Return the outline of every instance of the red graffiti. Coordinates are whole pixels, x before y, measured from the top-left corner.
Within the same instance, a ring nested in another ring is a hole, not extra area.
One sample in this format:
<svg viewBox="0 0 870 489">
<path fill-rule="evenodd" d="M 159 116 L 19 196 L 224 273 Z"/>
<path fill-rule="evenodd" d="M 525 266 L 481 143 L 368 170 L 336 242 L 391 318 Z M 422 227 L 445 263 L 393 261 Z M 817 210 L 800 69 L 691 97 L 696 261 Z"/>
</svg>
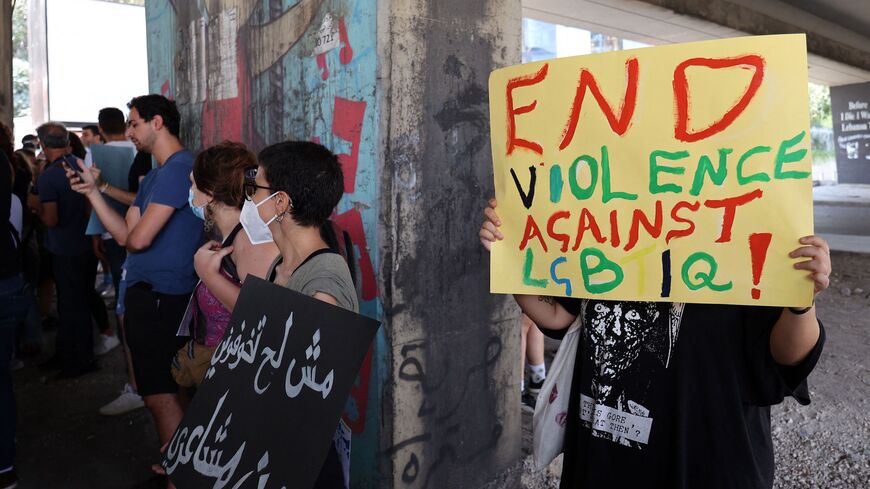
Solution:
<svg viewBox="0 0 870 489">
<path fill-rule="evenodd" d="M 351 390 L 350 397 L 353 401 L 356 407 L 357 419 L 351 419 L 347 412 L 343 413 L 343 419 L 353 433 L 361 433 L 365 431 L 366 413 L 372 365 L 373 349 L 371 345 L 361 365 L 357 378 Z"/>
<path fill-rule="evenodd" d="M 362 299 L 366 301 L 375 299 L 378 295 L 378 290 L 371 258 L 368 251 L 368 247 L 362 221 L 361 215 L 358 209 L 354 208 L 333 217 L 333 221 L 350 234 L 351 239 L 357 246 L 359 250 L 359 268 L 362 281 Z"/>
<path fill-rule="evenodd" d="M 352 61 L 354 53 L 349 39 L 344 17 L 339 17 L 339 37 L 342 48 L 341 46 L 339 57 L 342 65 L 346 65 Z"/>
<path fill-rule="evenodd" d="M 160 94 L 170 99 L 174 98 L 173 97 L 170 89 L 170 85 L 169 80 L 165 80 L 161 87 Z"/>
<path fill-rule="evenodd" d="M 673 87 L 675 97 L 677 117 L 675 127 L 675 138 L 682 141 L 691 142 L 702 140 L 726 129 L 746 108 L 751 100 L 757 92 L 763 80 L 765 63 L 764 58 L 758 55 L 746 55 L 741 57 L 712 59 L 704 58 L 693 58 L 680 63 L 674 71 Z M 686 70 L 686 68 L 700 66 L 715 69 L 729 68 L 738 66 L 744 69 L 752 69 L 754 72 L 751 80 L 740 100 L 718 120 L 705 129 L 695 132 L 690 132 L 688 127 L 690 120 L 689 108 L 690 100 Z"/>
<path fill-rule="evenodd" d="M 316 62 L 318 67 L 321 71 L 321 79 L 325 81 L 329 78 L 330 74 L 327 63 L 326 53 L 322 53 L 316 56 Z"/>
<path fill-rule="evenodd" d="M 254 135 L 252 117 L 243 117 L 245 107 L 249 106 L 252 97 L 251 84 L 251 78 L 247 72 L 246 35 L 240 34 L 236 48 L 238 93 L 237 97 L 220 100 L 207 100 L 202 104 L 201 127 L 200 140 L 203 147 L 208 147 L 225 140 L 238 141 L 245 141 L 249 143 L 256 143 L 252 140 Z M 244 33 L 244 28 L 239 32 Z"/>
<path fill-rule="evenodd" d="M 344 175 L 344 191 L 352 194 L 355 190 L 355 183 L 358 164 L 360 142 L 366 106 L 366 101 L 356 101 L 335 97 L 332 129 L 333 135 L 351 144 L 350 154 L 338 154 Z"/>
<path fill-rule="evenodd" d="M 631 58 L 626 61 L 627 81 L 625 93 L 620 108 L 620 115 L 617 117 L 614 111 L 601 92 L 595 79 L 591 72 L 586 69 L 582 69 L 568 122 L 563 132 L 563 137 L 559 147 L 563 150 L 572 142 L 579 120 L 586 91 L 589 90 L 607 119 L 612 130 L 620 136 L 624 134 L 630 126 L 636 104 L 639 68 L 637 58 Z"/>
</svg>

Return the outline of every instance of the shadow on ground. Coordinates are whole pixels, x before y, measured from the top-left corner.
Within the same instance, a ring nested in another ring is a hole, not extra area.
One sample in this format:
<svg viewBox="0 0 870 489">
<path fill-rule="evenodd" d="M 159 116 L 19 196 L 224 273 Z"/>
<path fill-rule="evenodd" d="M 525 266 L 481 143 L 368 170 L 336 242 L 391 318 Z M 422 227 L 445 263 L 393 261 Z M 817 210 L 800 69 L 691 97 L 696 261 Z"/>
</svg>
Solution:
<svg viewBox="0 0 870 489">
<path fill-rule="evenodd" d="M 165 489 L 165 480 L 150 471 L 150 465 L 158 460 L 158 442 L 151 416 L 144 408 L 116 417 L 100 416 L 98 409 L 116 397 L 126 381 L 123 353 L 120 346 L 98 359 L 101 371 L 70 380 L 53 380 L 54 373 L 43 373 L 37 366 L 40 359 L 25 360 L 25 369 L 16 372 L 15 383 L 18 408 L 17 465 L 20 480 L 19 489 Z M 46 334 L 46 344 L 53 345 L 54 331 Z"/>
</svg>

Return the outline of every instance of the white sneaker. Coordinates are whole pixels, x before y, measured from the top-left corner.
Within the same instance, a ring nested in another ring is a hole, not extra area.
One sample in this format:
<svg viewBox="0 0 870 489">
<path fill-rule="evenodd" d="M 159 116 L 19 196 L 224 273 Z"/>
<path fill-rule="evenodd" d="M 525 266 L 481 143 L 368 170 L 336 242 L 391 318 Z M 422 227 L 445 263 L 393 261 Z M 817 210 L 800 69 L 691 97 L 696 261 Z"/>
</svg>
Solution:
<svg viewBox="0 0 870 489">
<path fill-rule="evenodd" d="M 113 285 L 110 283 L 104 287 L 102 291 L 100 291 L 100 296 L 105 299 L 112 298 L 116 297 L 115 296 L 115 291 Z"/>
<path fill-rule="evenodd" d="M 116 335 L 110 335 L 100 334 L 97 339 L 94 346 L 94 354 L 100 356 L 98 355 L 103 355 L 120 345 L 120 341 Z"/>
<path fill-rule="evenodd" d="M 99 413 L 106 416 L 114 416 L 122 414 L 144 407 L 144 402 L 142 399 L 129 383 L 126 383 L 119 396 L 114 400 L 99 409 Z"/>
</svg>

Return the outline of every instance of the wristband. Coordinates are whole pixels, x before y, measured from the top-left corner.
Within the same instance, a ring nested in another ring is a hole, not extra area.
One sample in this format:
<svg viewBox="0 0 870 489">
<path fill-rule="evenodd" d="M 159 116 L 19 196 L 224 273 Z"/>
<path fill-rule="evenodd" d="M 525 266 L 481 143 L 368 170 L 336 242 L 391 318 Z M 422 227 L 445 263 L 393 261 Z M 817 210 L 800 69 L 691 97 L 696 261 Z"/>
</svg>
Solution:
<svg viewBox="0 0 870 489">
<path fill-rule="evenodd" d="M 804 308 L 795 308 L 789 307 L 788 309 L 792 314 L 797 315 L 801 315 L 805 314 L 810 311 L 813 307 L 814 305 L 814 301 L 811 306 Z"/>
</svg>

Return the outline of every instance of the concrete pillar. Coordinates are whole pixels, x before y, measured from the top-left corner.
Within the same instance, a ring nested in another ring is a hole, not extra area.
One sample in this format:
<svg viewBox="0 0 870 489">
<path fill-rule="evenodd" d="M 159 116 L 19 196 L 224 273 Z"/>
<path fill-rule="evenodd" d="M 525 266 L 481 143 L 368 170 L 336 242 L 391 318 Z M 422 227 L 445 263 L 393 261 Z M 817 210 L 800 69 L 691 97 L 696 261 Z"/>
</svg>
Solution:
<svg viewBox="0 0 870 489">
<path fill-rule="evenodd" d="M 13 87 L 12 78 L 13 64 L 12 33 L 12 6 L 10 1 L 2 1 L 0 4 L 0 120 L 9 127 L 12 128 L 14 112 L 13 101 Z"/>
<path fill-rule="evenodd" d="M 198 3 L 181 0 L 146 0 L 150 91 L 176 98 L 182 115 L 182 137 L 192 150 L 226 139 L 243 141 L 256 149 L 287 138 L 317 140 L 339 154 L 345 171 L 345 194 L 333 219 L 350 233 L 359 250 L 356 257 L 360 277 L 361 313 L 380 319 L 384 324 L 350 397 L 345 416 L 353 431 L 351 478 L 353 488 L 477 488 L 517 464 L 521 450 L 519 386 L 519 326 L 516 307 L 510 309 L 508 299 L 488 294 L 488 258 L 476 239 L 483 204 L 492 193 L 488 122 L 487 80 L 491 69 L 520 61 L 520 0 L 212 0 Z"/>
<path fill-rule="evenodd" d="M 388 9 L 387 29 L 380 29 L 379 41 L 386 44 L 382 63 L 388 85 L 383 87 L 386 150 L 381 182 L 381 239 L 385 256 L 381 270 L 391 353 L 389 387 L 383 414 L 392 425 L 388 453 L 391 488 L 477 488 L 510 467 L 520 457 L 521 427 L 519 404 L 519 325 L 516 310 L 505 309 L 505 298 L 488 294 L 488 257 L 476 239 L 484 204 L 493 191 L 489 137 L 488 75 L 493 69 L 520 62 L 521 14 L 519 0 L 395 0 L 381 3 L 381 9 Z"/>
</svg>

